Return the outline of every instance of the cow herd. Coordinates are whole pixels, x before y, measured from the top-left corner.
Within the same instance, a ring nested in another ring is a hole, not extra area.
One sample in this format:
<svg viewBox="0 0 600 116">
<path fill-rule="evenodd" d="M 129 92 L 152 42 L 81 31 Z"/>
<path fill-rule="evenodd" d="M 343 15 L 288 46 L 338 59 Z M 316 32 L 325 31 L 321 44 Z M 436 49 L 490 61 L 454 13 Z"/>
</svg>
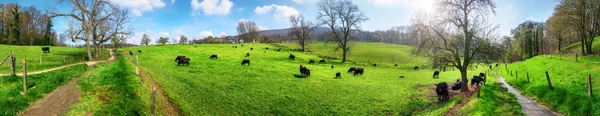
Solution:
<svg viewBox="0 0 600 116">
<path fill-rule="evenodd" d="M 449 100 L 449 96 L 448 85 L 446 82 L 441 82 L 439 83 L 434 85 L 436 86 L 435 91 L 438 97 L 438 100 L 441 101 L 445 101 Z M 486 77 L 485 73 L 481 73 L 478 75 L 474 75 L 471 79 L 471 85 L 470 83 L 471 88 L 478 88 L 481 84 L 486 82 L 485 77 Z M 456 79 L 458 80 L 454 83 L 452 85 L 450 89 L 456 91 L 461 89 L 462 88 L 461 84 L 464 83 L 468 83 L 468 80 L 464 80 L 466 81 L 464 82 L 459 79 Z M 435 71 L 439 73 L 436 74 L 438 74 L 440 73 L 437 71 Z M 436 73 L 434 73 L 435 76 Z"/>
</svg>

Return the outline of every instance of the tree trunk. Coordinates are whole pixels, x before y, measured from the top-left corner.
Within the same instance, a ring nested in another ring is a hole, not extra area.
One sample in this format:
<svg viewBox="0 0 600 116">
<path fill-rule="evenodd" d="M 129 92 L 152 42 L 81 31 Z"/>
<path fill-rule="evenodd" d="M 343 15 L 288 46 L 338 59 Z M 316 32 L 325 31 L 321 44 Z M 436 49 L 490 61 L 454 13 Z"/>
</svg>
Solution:
<svg viewBox="0 0 600 116">
<path fill-rule="evenodd" d="M 466 69 L 468 68 L 457 68 L 460 70 L 461 74 L 462 81 L 461 86 L 461 92 L 469 91 L 468 85 L 467 82 L 468 78 L 467 77 L 467 71 Z"/>
<path fill-rule="evenodd" d="M 342 63 L 346 62 L 347 58 L 346 55 L 347 57 L 347 52 L 346 48 L 343 48 L 343 58 Z"/>
<path fill-rule="evenodd" d="M 561 48 L 561 46 L 562 40 L 559 39 L 558 45 L 558 49 L 559 53 L 562 53 Z"/>
<path fill-rule="evenodd" d="M 581 40 L 581 49 L 582 55 L 585 55 L 585 38 L 584 36 Z"/>
<path fill-rule="evenodd" d="M 89 34 L 88 32 L 86 35 L 86 48 L 88 59 L 88 61 L 92 61 L 93 59 L 90 47 L 90 43 Z"/>
<path fill-rule="evenodd" d="M 305 52 L 305 44 L 301 44 L 302 50 L 302 52 Z"/>
</svg>

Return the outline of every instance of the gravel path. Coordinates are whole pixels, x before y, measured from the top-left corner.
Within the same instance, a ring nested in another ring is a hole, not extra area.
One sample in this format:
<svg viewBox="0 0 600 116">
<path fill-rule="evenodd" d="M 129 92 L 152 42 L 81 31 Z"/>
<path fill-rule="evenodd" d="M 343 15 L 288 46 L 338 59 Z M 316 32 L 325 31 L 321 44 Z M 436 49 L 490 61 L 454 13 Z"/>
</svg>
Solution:
<svg viewBox="0 0 600 116">
<path fill-rule="evenodd" d="M 517 98 L 517 100 L 522 107 L 521 110 L 523 113 L 529 116 L 562 116 L 562 115 L 553 111 L 546 107 L 541 105 L 534 100 L 529 97 L 522 95 L 521 92 L 506 83 L 505 79 L 503 77 L 496 74 L 497 77 L 499 77 L 499 82 L 500 82 L 507 88 L 509 92 L 514 94 Z"/>
</svg>

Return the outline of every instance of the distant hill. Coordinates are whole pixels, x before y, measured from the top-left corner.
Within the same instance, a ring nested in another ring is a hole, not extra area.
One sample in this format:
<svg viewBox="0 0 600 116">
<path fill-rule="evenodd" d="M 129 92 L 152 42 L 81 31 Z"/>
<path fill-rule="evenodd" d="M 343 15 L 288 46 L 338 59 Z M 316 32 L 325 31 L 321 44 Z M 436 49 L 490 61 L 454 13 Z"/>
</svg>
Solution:
<svg viewBox="0 0 600 116">
<path fill-rule="evenodd" d="M 272 37 L 283 36 L 287 36 L 287 35 L 291 28 L 285 28 L 283 29 L 276 29 L 266 30 L 260 31 L 261 36 L 268 36 Z M 321 34 L 329 31 L 331 29 L 324 27 L 318 27 L 318 28 L 314 30 L 312 35 L 314 36 L 315 35 Z"/>
</svg>

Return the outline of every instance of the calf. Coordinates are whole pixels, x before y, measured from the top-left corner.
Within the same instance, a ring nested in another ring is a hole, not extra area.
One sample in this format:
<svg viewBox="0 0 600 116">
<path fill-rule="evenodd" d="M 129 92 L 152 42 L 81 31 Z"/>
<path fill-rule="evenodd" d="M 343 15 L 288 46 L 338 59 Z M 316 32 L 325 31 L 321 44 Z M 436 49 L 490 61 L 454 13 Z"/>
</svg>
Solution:
<svg viewBox="0 0 600 116">
<path fill-rule="evenodd" d="M 138 53 L 142 53 L 142 51 L 140 50 L 138 50 Z"/>
<path fill-rule="evenodd" d="M 325 63 L 325 60 L 323 60 L 325 59 L 321 60 L 320 59 L 319 64 Z"/>
<path fill-rule="evenodd" d="M 336 78 L 341 78 L 341 73 L 339 72 L 336 73 Z"/>
<path fill-rule="evenodd" d="M 441 72 L 437 71 L 434 71 L 433 78 L 435 79 L 439 78 L 439 73 Z"/>
<path fill-rule="evenodd" d="M 357 69 L 355 67 L 351 67 L 348 71 L 348 73 L 353 72 Z"/>
<path fill-rule="evenodd" d="M 43 47 L 41 48 L 44 54 L 45 53 L 47 53 L 45 52 L 50 53 L 49 47 Z"/>
<path fill-rule="evenodd" d="M 458 80 L 456 82 L 452 84 L 451 89 L 453 90 L 457 90 L 461 89 L 461 85 L 462 81 L 461 83 L 460 79 L 456 79 Z"/>
<path fill-rule="evenodd" d="M 435 85 L 436 87 L 436 93 L 438 97 L 438 100 L 441 101 L 447 101 L 449 98 L 448 86 L 446 82 L 443 82 L 439 83 Z"/>
<path fill-rule="evenodd" d="M 353 74 L 355 76 L 359 75 L 363 75 L 364 71 L 364 69 L 362 68 L 356 68 L 356 69 Z"/>
<path fill-rule="evenodd" d="M 417 70 L 419 70 L 419 68 L 420 67 L 416 66 L 412 69 Z"/>
<path fill-rule="evenodd" d="M 181 63 L 181 65 L 186 64 L 184 65 L 189 65 L 190 59 L 188 58 L 185 58 L 178 60 L 178 67 Z"/>
<path fill-rule="evenodd" d="M 295 55 L 291 54 L 289 56 L 290 61 L 291 60 L 295 60 Z"/>
<path fill-rule="evenodd" d="M 214 54 L 210 56 L 210 59 L 218 59 L 218 56 L 215 54 Z"/>
<path fill-rule="evenodd" d="M 243 60 L 241 64 L 242 65 L 247 64 L 245 65 L 250 65 L 250 60 Z"/>
<path fill-rule="evenodd" d="M 314 60 L 309 60 L 309 64 L 314 64 Z"/>
<path fill-rule="evenodd" d="M 479 76 L 473 76 L 473 78 L 471 80 L 471 87 L 473 87 L 475 85 L 477 88 L 483 79 Z"/>
</svg>

